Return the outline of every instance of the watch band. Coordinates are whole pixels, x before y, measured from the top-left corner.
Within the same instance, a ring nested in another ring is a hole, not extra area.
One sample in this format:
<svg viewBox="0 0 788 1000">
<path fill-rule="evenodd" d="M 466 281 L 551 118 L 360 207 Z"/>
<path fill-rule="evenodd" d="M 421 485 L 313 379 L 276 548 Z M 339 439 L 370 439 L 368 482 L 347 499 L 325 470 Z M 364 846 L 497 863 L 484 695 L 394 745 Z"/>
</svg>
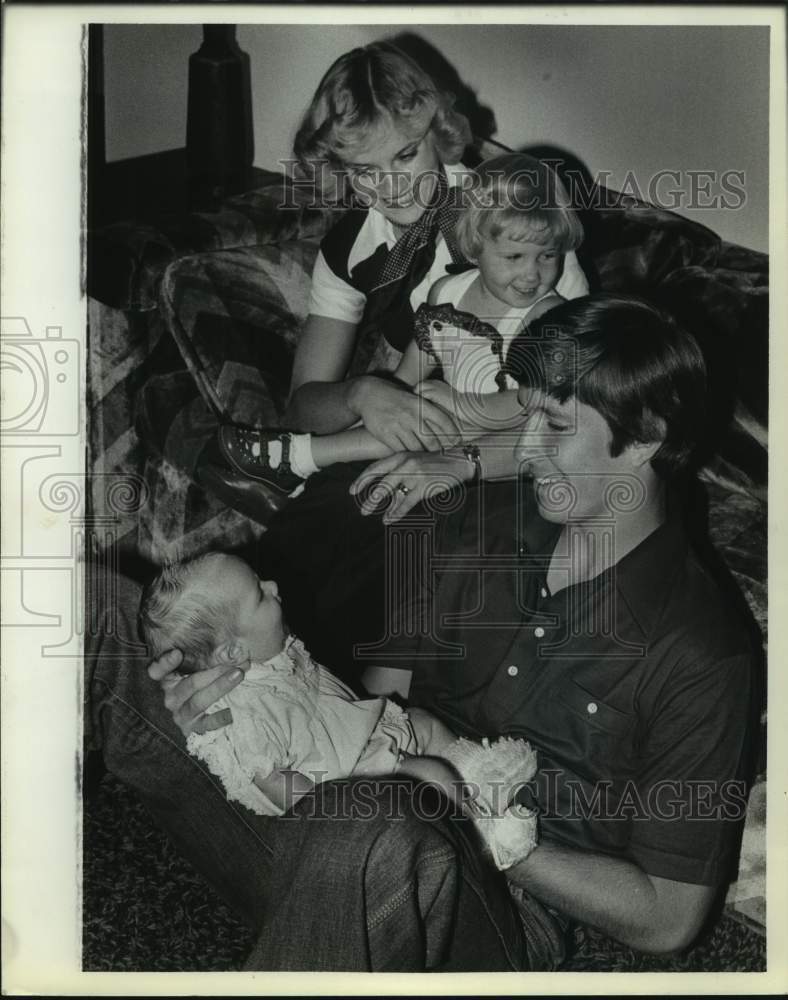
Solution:
<svg viewBox="0 0 788 1000">
<path fill-rule="evenodd" d="M 472 483 L 477 484 L 481 479 L 481 472 L 482 474 L 480 451 L 477 445 L 471 444 L 462 445 L 462 453 L 466 460 L 473 463 L 474 467 L 474 475 Z"/>
</svg>

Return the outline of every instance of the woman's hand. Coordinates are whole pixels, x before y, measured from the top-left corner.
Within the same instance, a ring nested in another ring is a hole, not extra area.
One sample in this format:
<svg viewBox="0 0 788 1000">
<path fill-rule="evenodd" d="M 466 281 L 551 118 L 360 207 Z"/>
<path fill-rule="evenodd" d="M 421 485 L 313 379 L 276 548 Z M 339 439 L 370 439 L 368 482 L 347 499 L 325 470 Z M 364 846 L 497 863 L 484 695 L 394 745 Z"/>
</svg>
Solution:
<svg viewBox="0 0 788 1000">
<path fill-rule="evenodd" d="M 201 734 L 232 723 L 231 710 L 226 709 L 207 715 L 206 710 L 220 698 L 238 685 L 243 678 L 244 672 L 240 665 L 225 664 L 185 676 L 173 676 L 184 659 L 180 650 L 173 648 L 148 665 L 149 676 L 160 683 L 163 690 L 165 707 L 171 712 L 174 722 L 186 738 L 191 732 Z"/>
<path fill-rule="evenodd" d="M 439 406 L 450 414 L 454 414 L 456 409 L 455 394 L 451 386 L 441 379 L 429 379 L 420 382 L 414 387 L 414 391 L 423 398 Z"/>
<path fill-rule="evenodd" d="M 372 376 L 362 376 L 355 381 L 349 404 L 362 420 L 367 430 L 394 452 L 438 451 L 443 447 L 450 447 L 461 441 L 461 434 L 451 414 L 431 400 L 386 380 Z"/>
<path fill-rule="evenodd" d="M 382 502 L 390 497 L 390 502 L 383 513 L 383 524 L 390 524 L 399 521 L 417 504 L 425 499 L 451 490 L 462 483 L 471 481 L 475 474 L 475 465 L 462 456 L 400 453 L 371 463 L 351 485 L 350 493 L 356 495 L 365 488 L 372 487 L 361 507 L 361 515 L 366 516 L 375 513 Z"/>
</svg>

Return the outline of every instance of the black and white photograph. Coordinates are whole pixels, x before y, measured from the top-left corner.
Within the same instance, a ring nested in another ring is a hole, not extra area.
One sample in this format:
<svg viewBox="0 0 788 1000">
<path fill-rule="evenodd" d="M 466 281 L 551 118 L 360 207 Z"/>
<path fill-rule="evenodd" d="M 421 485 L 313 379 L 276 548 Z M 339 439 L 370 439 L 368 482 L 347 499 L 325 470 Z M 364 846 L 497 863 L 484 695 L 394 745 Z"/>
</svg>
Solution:
<svg viewBox="0 0 788 1000">
<path fill-rule="evenodd" d="M 588 992 L 744 992 L 751 981 L 787 985 L 774 927 L 785 918 L 785 861 L 770 849 L 785 836 L 784 753 L 774 749 L 784 684 L 778 672 L 785 573 L 776 558 L 774 514 L 781 507 L 768 427 L 780 400 L 778 323 L 785 323 L 785 12 L 772 6 L 269 7 L 224 5 L 66 8 L 37 33 L 21 4 L 5 13 L 2 353 L 4 771 L 15 779 L 4 795 L 4 967 L 21 991 L 72 981 L 84 992 L 152 993 L 151 973 L 236 973 L 240 978 L 174 977 L 175 992 L 273 992 L 265 973 L 368 973 L 368 992 L 424 990 L 420 977 L 376 978 L 377 973 L 444 973 L 429 989 L 459 994 L 494 988 L 471 973 L 506 973 L 499 995 L 569 990 L 552 973 L 599 973 L 582 981 Z M 343 992 L 338 981 L 308 974 L 293 980 L 304 993 Z M 69 926 L 50 950 L 46 927 L 61 908 Z M 44 61 L 55 68 L 30 80 L 23 69 Z"/>
</svg>

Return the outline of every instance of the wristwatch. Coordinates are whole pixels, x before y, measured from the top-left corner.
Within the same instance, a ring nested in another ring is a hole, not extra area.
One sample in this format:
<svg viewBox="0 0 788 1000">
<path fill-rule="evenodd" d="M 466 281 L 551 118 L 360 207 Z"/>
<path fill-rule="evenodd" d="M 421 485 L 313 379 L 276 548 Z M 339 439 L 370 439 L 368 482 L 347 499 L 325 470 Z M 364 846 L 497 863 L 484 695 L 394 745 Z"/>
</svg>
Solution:
<svg viewBox="0 0 788 1000">
<path fill-rule="evenodd" d="M 479 446 L 472 444 L 467 444 L 462 446 L 462 453 L 466 460 L 473 463 L 474 467 L 474 476 L 470 483 L 476 484 L 480 481 L 482 472 Z"/>
</svg>

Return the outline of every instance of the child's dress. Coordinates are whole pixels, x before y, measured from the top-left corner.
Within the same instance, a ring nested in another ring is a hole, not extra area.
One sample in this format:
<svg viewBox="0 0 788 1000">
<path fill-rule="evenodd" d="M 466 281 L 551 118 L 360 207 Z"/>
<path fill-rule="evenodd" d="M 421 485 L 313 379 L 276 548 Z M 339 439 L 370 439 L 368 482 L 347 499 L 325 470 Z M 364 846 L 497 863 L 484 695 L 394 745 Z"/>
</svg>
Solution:
<svg viewBox="0 0 788 1000">
<path fill-rule="evenodd" d="M 442 367 L 444 379 L 455 391 L 475 395 L 482 395 L 517 388 L 517 383 L 502 371 L 508 348 L 531 311 L 545 296 L 525 308 L 512 307 L 500 317 L 478 317 L 456 307 L 480 272 L 472 270 L 445 279 L 440 292 L 441 303 L 420 305 L 415 317 L 414 336 L 421 350 Z"/>
<path fill-rule="evenodd" d="M 311 659 L 300 640 L 290 636 L 282 652 L 263 663 L 253 663 L 240 684 L 216 703 L 215 708 L 230 708 L 233 718 L 232 724 L 204 734 L 191 733 L 187 740 L 188 751 L 203 761 L 212 773 L 221 779 L 229 799 L 241 803 L 259 815 L 277 816 L 283 813 L 252 781 L 257 772 L 264 777 L 279 769 L 297 770 L 317 783 L 354 774 L 389 774 L 397 770 L 401 752 L 418 753 L 417 741 L 406 712 L 387 698 L 357 700 L 353 692 L 329 671 Z"/>
</svg>

